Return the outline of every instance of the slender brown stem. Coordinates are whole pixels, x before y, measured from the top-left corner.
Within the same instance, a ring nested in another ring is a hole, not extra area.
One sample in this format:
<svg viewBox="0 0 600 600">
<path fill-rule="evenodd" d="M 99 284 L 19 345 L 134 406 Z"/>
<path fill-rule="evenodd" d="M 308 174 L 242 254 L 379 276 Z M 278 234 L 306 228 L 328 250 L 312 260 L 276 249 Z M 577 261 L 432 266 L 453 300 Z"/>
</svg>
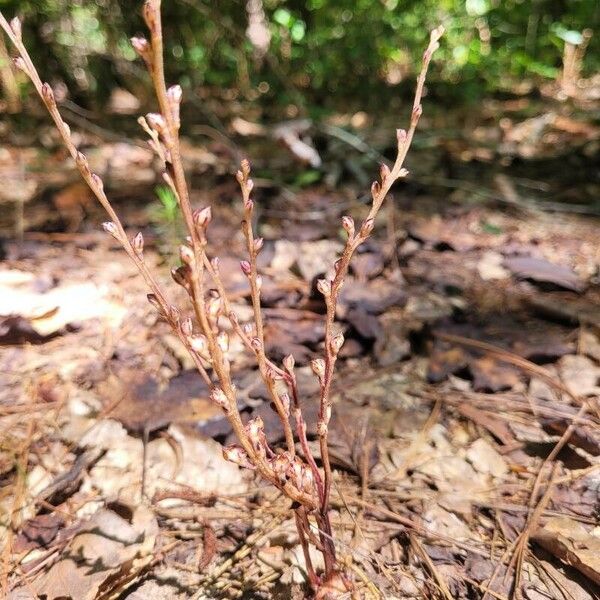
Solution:
<svg viewBox="0 0 600 600">
<path fill-rule="evenodd" d="M 80 173 L 110 217 L 104 228 L 120 243 L 151 289 L 149 299 L 189 351 L 202 378 L 212 388 L 211 398 L 226 414 L 240 444 L 223 450 L 227 458 L 255 471 L 295 503 L 294 514 L 311 584 L 316 590 L 321 582 L 311 561 L 310 544 L 323 554 L 325 569 L 323 580 L 327 581 L 338 572 L 334 541 L 330 518 L 330 501 L 332 474 L 328 443 L 328 430 L 332 409 L 331 388 L 338 354 L 344 342 L 343 336 L 335 331 L 335 317 L 338 299 L 353 255 L 372 233 L 375 219 L 392 185 L 407 173 L 403 166 L 422 111 L 421 102 L 428 67 L 443 30 L 433 31 L 417 81 L 409 131 L 398 130 L 398 153 L 392 169 L 382 165 L 381 180 L 372 185 L 372 206 L 357 233 L 351 218 L 345 216 L 342 222 L 348 238 L 331 281 L 319 280 L 319 287 L 326 300 L 325 342 L 324 357 L 311 363 L 320 385 L 318 432 L 322 474 L 308 444 L 306 426 L 301 410 L 292 356 L 287 357 L 280 368 L 266 356 L 264 323 L 261 305 L 261 277 L 256 264 L 263 240 L 255 237 L 252 225 L 252 183 L 249 164 L 245 160 L 238 175 L 244 206 L 243 230 L 249 259 L 241 264 L 249 282 L 255 333 L 247 333 L 237 320 L 219 273 L 216 259 L 210 260 L 207 254 L 206 230 L 210 221 L 210 208 L 193 211 L 180 150 L 179 115 L 182 91 L 178 85 L 167 87 L 164 75 L 161 0 L 145 0 L 144 17 L 150 32 L 150 40 L 132 38 L 133 46 L 145 62 L 155 87 L 160 114 L 149 114 L 138 121 L 149 136 L 149 145 L 165 165 L 164 178 L 177 198 L 189 235 L 188 242 L 179 248 L 183 265 L 174 271 L 173 278 L 187 290 L 201 335 L 194 335 L 192 319 L 181 319 L 179 308 L 171 304 L 144 260 L 142 234 L 130 239 L 106 194 L 101 178 L 90 170 L 87 159 L 74 145 L 68 125 L 62 119 L 51 87 L 41 80 L 21 39 L 21 25 L 17 18 L 8 23 L 0 12 L 0 25 L 18 51 L 17 66 L 27 74 L 43 101 Z M 219 329 L 219 317 L 225 313 L 235 332 L 254 355 L 262 378 L 269 392 L 282 425 L 287 450 L 276 452 L 269 446 L 260 417 L 243 423 L 237 404 L 237 395 L 227 356 L 229 342 L 228 333 Z M 292 415 L 303 456 L 296 454 Z M 219 296 L 213 299 L 206 280 L 207 272 Z M 310 518 L 316 520 L 318 536 L 312 531 Z M 290 394 L 284 392 L 278 382 L 285 383 Z M 210 375 L 204 365 L 210 364 Z"/>
</svg>

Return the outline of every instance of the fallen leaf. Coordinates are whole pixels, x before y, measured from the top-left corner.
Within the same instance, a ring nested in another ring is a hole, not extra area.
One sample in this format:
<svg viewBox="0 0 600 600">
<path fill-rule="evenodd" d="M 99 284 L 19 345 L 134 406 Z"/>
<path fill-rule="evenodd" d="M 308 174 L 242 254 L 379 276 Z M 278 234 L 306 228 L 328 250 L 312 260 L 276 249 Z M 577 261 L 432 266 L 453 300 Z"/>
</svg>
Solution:
<svg viewBox="0 0 600 600">
<path fill-rule="evenodd" d="M 537 529 L 530 538 L 560 560 L 578 570 L 596 584 L 600 586 L 600 537 L 591 534 L 581 523 L 567 517 L 553 517 L 544 526 Z"/>
<path fill-rule="evenodd" d="M 534 257 L 527 256 L 523 257 L 513 257 L 505 259 L 503 265 L 510 270 L 513 274 L 522 279 L 528 279 L 538 283 L 551 284 L 555 286 L 577 292 L 581 292 L 584 288 L 584 284 L 575 273 L 570 268 L 552 263 L 544 259 Z"/>
</svg>

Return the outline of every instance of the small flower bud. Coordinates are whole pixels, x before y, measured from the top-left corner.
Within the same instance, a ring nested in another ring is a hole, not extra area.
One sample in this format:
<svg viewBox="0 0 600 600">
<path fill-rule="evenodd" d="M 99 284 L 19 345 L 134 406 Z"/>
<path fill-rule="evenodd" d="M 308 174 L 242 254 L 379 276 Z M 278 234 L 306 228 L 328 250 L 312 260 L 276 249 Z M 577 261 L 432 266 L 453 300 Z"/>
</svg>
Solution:
<svg viewBox="0 0 600 600">
<path fill-rule="evenodd" d="M 402 129 L 397 129 L 396 132 L 397 137 L 398 145 L 403 145 L 406 141 L 407 137 L 407 133 L 406 130 Z"/>
<path fill-rule="evenodd" d="M 250 336 L 251 335 L 254 333 L 254 328 L 252 324 L 250 323 L 245 323 L 242 327 L 242 329 L 246 335 Z"/>
<path fill-rule="evenodd" d="M 413 123 L 417 121 L 418 121 L 422 114 L 423 109 L 421 104 L 419 104 L 413 109 L 412 113 L 411 120 Z"/>
<path fill-rule="evenodd" d="M 380 175 L 381 181 L 382 183 L 386 181 L 390 174 L 390 170 L 388 166 L 384 163 L 380 165 Z"/>
<path fill-rule="evenodd" d="M 263 347 L 262 343 L 258 337 L 254 337 L 250 340 L 250 344 L 253 349 L 257 352 L 261 351 Z"/>
<path fill-rule="evenodd" d="M 142 59 L 148 63 L 150 62 L 152 57 L 150 44 L 146 38 L 140 37 L 132 37 L 130 40 L 132 46 L 136 52 Z"/>
<path fill-rule="evenodd" d="M 246 276 L 250 276 L 252 271 L 252 269 L 251 265 L 249 261 L 244 260 L 240 262 L 240 266 L 242 271 Z"/>
<path fill-rule="evenodd" d="M 342 219 L 342 226 L 346 232 L 347 232 L 349 237 L 353 237 L 355 230 L 355 226 L 353 218 L 349 216 L 343 216 Z"/>
<path fill-rule="evenodd" d="M 139 257 L 141 257 L 143 253 L 144 245 L 144 241 L 143 236 L 141 232 L 140 232 L 132 239 L 131 243 L 134 250 Z"/>
<path fill-rule="evenodd" d="M 285 392 L 280 395 L 281 404 L 282 403 L 285 415 L 289 417 L 290 411 L 290 397 L 288 393 Z"/>
<path fill-rule="evenodd" d="M 345 341 L 344 336 L 341 332 L 332 338 L 331 342 L 331 348 L 335 355 L 339 352 Z"/>
<path fill-rule="evenodd" d="M 240 185 L 244 182 L 244 176 L 241 170 L 238 170 L 236 173 L 236 179 Z"/>
<path fill-rule="evenodd" d="M 213 319 L 217 318 L 222 311 L 223 304 L 220 296 L 215 296 L 217 297 L 210 298 L 207 303 L 207 311 L 209 316 Z"/>
<path fill-rule="evenodd" d="M 160 312 L 162 313 L 162 307 L 155 294 L 149 293 L 151 294 L 147 294 L 147 299 L 150 304 Z"/>
<path fill-rule="evenodd" d="M 292 354 L 286 356 L 283 360 L 283 364 L 285 369 L 289 374 L 293 371 L 295 364 L 295 360 Z"/>
<path fill-rule="evenodd" d="M 167 97 L 171 103 L 180 104 L 182 99 L 182 89 L 180 85 L 176 84 L 177 85 L 170 86 L 167 91 Z"/>
<path fill-rule="evenodd" d="M 108 222 L 104 222 L 102 225 L 104 231 L 108 233 L 116 239 L 119 239 L 119 236 L 117 227 L 115 223 L 110 221 Z"/>
<path fill-rule="evenodd" d="M 313 359 L 310 364 L 311 368 L 316 376 L 321 380 L 322 380 L 325 374 L 325 361 L 322 359 Z"/>
<path fill-rule="evenodd" d="M 317 288 L 326 298 L 331 295 L 331 284 L 328 280 L 324 279 L 319 279 L 317 282 Z"/>
<path fill-rule="evenodd" d="M 227 412 L 229 409 L 229 405 L 227 397 L 225 393 L 221 388 L 217 387 L 213 387 L 210 394 L 210 400 Z"/>
<path fill-rule="evenodd" d="M 16 68 L 29 75 L 29 71 L 27 66 L 24 60 L 20 57 L 16 57 L 13 61 L 14 64 Z"/>
<path fill-rule="evenodd" d="M 278 454 L 269 461 L 273 470 L 281 483 L 285 483 L 287 479 L 287 475 L 290 465 L 290 458 L 287 452 L 282 453 Z"/>
<path fill-rule="evenodd" d="M 321 437 L 323 437 L 327 435 L 328 429 L 328 424 L 322 421 L 319 421 L 317 425 L 317 434 Z"/>
<path fill-rule="evenodd" d="M 229 337 L 227 333 L 223 331 L 221 331 L 217 336 L 217 344 L 222 352 L 225 353 L 229 350 Z"/>
<path fill-rule="evenodd" d="M 236 464 L 242 467 L 250 469 L 254 469 L 255 468 L 244 449 L 238 445 L 230 445 L 223 448 L 223 457 L 228 461 Z"/>
<path fill-rule="evenodd" d="M 219 257 L 214 257 L 210 262 L 213 269 L 215 273 L 219 273 L 220 264 L 220 260 Z"/>
<path fill-rule="evenodd" d="M 364 238 L 368 237 L 372 231 L 374 227 L 374 221 L 371 217 L 370 219 L 366 219 L 363 223 L 361 227 L 360 234 L 361 237 Z"/>
<path fill-rule="evenodd" d="M 41 88 L 42 96 L 47 105 L 52 106 L 56 105 L 54 93 L 49 83 L 43 83 Z"/>
<path fill-rule="evenodd" d="M 97 192 L 103 193 L 104 185 L 102 180 L 99 175 L 95 173 L 91 173 L 90 177 L 92 184 L 99 191 Z"/>
<path fill-rule="evenodd" d="M 374 181 L 371 186 L 371 194 L 374 200 L 377 198 L 381 191 L 381 187 L 379 182 L 375 181 Z"/>
<path fill-rule="evenodd" d="M 204 354 L 207 348 L 207 342 L 205 336 L 201 335 L 193 335 L 188 338 L 188 342 L 192 350 L 200 355 Z"/>
<path fill-rule="evenodd" d="M 255 238 L 253 242 L 253 248 L 255 253 L 259 253 L 263 247 L 264 243 L 264 239 L 262 238 Z"/>
<path fill-rule="evenodd" d="M 169 309 L 169 316 L 171 320 L 175 323 L 179 323 L 180 317 L 180 313 L 179 309 L 175 306 L 170 304 Z"/>
<path fill-rule="evenodd" d="M 63 128 L 66 136 L 69 138 L 71 137 L 71 131 L 70 126 L 66 123 L 63 122 Z"/>
<path fill-rule="evenodd" d="M 179 266 L 181 267 L 171 269 L 171 275 L 174 281 L 179 285 L 185 288 L 188 286 L 188 273 L 189 269 L 185 266 Z"/>
<path fill-rule="evenodd" d="M 336 272 L 336 273 L 338 272 L 342 265 L 342 259 L 340 258 L 334 262 L 334 269 Z"/>
<path fill-rule="evenodd" d="M 211 207 L 209 206 L 204 208 L 195 210 L 193 213 L 193 217 L 194 223 L 197 229 L 201 230 L 205 230 L 210 223 L 212 219 L 212 214 Z"/>
<path fill-rule="evenodd" d="M 193 332 L 193 327 L 192 318 L 188 317 L 184 319 L 181 322 L 180 326 L 182 334 L 187 337 L 191 337 Z"/>
<path fill-rule="evenodd" d="M 241 170 L 246 178 L 249 174 L 251 170 L 250 162 L 246 159 L 242 159 L 241 164 L 240 162 L 241 168 Z"/>
<path fill-rule="evenodd" d="M 260 291 L 262 287 L 263 283 L 263 279 L 261 275 L 257 275 L 256 278 L 256 289 Z"/>
<path fill-rule="evenodd" d="M 251 214 L 253 212 L 254 208 L 254 203 L 252 199 L 249 198 L 244 201 L 244 210 L 245 210 L 247 214 Z"/>
<path fill-rule="evenodd" d="M 264 424 L 263 420 L 259 415 L 250 420 L 245 427 L 248 436 L 251 442 L 256 449 L 263 450 L 265 445 L 264 428 Z"/>
<path fill-rule="evenodd" d="M 403 168 L 399 171 L 398 176 L 398 178 L 402 178 L 407 176 L 409 173 L 409 171 L 407 169 Z"/>
<path fill-rule="evenodd" d="M 18 17 L 14 17 L 10 22 L 10 27 L 15 36 L 18 40 L 22 40 L 22 31 L 21 22 L 19 18 Z"/>
<path fill-rule="evenodd" d="M 89 176 L 90 172 L 88 160 L 86 156 L 81 152 L 77 152 L 75 156 L 75 161 L 78 168 L 85 174 Z"/>
<path fill-rule="evenodd" d="M 180 248 L 180 257 L 183 263 L 191 267 L 195 264 L 195 258 L 193 250 L 187 245 L 182 245 Z"/>
<path fill-rule="evenodd" d="M 165 131 L 166 127 L 166 122 L 164 118 L 161 114 L 157 113 L 148 113 L 146 116 L 146 120 L 151 129 L 152 129 L 161 135 Z"/>
<path fill-rule="evenodd" d="M 250 178 L 246 180 L 245 185 L 246 189 L 248 192 L 249 193 L 253 190 L 254 186 L 254 181 Z"/>
</svg>

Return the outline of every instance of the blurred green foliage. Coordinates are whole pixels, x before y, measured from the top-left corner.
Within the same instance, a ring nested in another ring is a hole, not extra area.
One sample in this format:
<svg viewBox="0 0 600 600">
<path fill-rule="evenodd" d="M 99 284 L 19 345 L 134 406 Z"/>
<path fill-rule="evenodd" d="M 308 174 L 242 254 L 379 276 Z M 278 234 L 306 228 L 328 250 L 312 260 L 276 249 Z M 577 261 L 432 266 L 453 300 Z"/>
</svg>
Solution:
<svg viewBox="0 0 600 600">
<path fill-rule="evenodd" d="M 398 93 L 398 85 L 411 82 L 430 29 L 441 23 L 448 29 L 431 78 L 439 97 L 475 102 L 484 94 L 510 91 L 520 78 L 555 78 L 560 68 L 565 40 L 576 41 L 586 27 L 595 30 L 584 61 L 584 74 L 598 69 L 600 58 L 600 2 L 591 0 L 263 0 L 264 15 L 271 37 L 269 49 L 261 58 L 246 35 L 248 20 L 246 0 L 163 0 L 163 9 L 168 77 L 201 95 L 228 92 L 221 98 L 232 101 L 249 101 L 283 110 L 294 117 L 295 108 L 313 110 L 345 107 L 380 107 Z M 125 87 L 135 92 L 148 82 L 128 43 L 128 36 L 145 32 L 140 15 L 141 0 L 0 0 L 0 6 L 7 17 L 17 13 L 25 19 L 25 31 L 35 60 L 47 79 L 66 82 L 76 100 L 88 106 L 93 98 L 102 103 L 114 87 Z"/>
</svg>

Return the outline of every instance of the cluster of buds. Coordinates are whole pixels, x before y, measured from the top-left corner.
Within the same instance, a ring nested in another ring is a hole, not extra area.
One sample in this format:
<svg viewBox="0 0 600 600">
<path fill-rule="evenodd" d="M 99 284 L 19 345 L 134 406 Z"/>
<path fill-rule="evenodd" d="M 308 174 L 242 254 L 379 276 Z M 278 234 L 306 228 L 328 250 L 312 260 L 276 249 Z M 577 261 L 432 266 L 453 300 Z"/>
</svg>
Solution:
<svg viewBox="0 0 600 600">
<path fill-rule="evenodd" d="M 288 451 L 284 451 L 269 459 L 269 463 L 279 482 L 283 484 L 290 482 L 299 490 L 310 494 L 314 493 L 314 476 L 309 466 L 305 463 L 297 456 L 292 456 Z"/>
</svg>

